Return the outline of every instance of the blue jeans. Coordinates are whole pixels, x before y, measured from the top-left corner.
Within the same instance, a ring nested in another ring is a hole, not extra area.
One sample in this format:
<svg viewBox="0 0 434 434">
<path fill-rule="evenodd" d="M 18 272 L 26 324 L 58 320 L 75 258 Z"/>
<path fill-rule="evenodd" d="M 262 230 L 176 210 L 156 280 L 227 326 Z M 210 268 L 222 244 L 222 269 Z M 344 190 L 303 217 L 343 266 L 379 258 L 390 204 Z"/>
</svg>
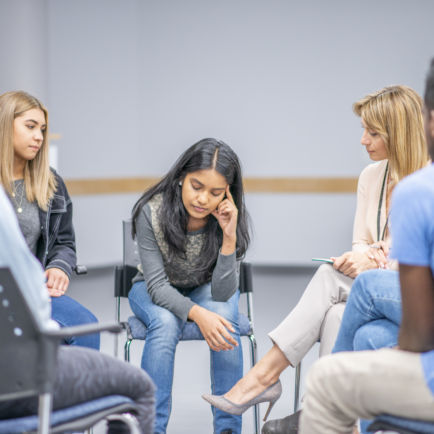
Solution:
<svg viewBox="0 0 434 434">
<path fill-rule="evenodd" d="M 389 270 L 370 270 L 360 274 L 355 280 L 348 298 L 338 336 L 332 353 L 344 351 L 372 350 L 387 347 L 397 346 L 399 329 L 401 321 L 401 298 L 398 272 Z M 361 420 L 361 433 L 367 433 L 367 428 L 371 421 Z"/>
<path fill-rule="evenodd" d="M 66 327 L 98 322 L 97 318 L 87 309 L 69 296 L 64 295 L 59 297 L 51 297 L 51 315 L 52 319 L 59 323 L 60 327 Z M 96 350 L 100 350 L 100 333 L 95 334 L 66 338 L 63 342 L 68 345 L 74 345 L 91 348 Z"/>
<path fill-rule="evenodd" d="M 148 373 L 157 387 L 156 396 L 156 412 L 155 433 L 165 433 L 171 410 L 171 397 L 173 378 L 175 350 L 180 337 L 184 322 L 168 310 L 153 303 L 149 295 L 144 280 L 134 284 L 129 294 L 130 306 L 134 313 L 147 326 L 147 335 L 142 357 L 141 367 Z M 195 303 L 226 318 L 232 325 L 235 331 L 232 335 L 239 345 L 232 350 L 217 352 L 210 350 L 211 356 L 211 364 L 210 368 L 212 393 L 219 395 L 226 393 L 242 376 L 243 368 L 242 352 L 239 333 L 238 312 L 239 290 L 227 302 L 218 302 L 212 299 L 210 283 L 196 288 L 186 295 Z M 214 419 L 214 432 L 219 433 L 225 430 L 231 429 L 233 433 L 241 433 L 241 416 L 234 416 L 216 409 L 212 408 Z"/>
</svg>

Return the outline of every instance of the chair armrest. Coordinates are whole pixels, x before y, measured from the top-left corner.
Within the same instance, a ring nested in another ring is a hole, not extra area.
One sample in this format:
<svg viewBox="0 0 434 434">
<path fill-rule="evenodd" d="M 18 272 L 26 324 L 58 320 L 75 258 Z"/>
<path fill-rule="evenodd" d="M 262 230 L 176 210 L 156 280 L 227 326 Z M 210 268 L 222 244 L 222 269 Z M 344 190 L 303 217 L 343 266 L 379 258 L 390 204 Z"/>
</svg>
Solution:
<svg viewBox="0 0 434 434">
<path fill-rule="evenodd" d="M 104 324 L 96 323 L 87 324 L 62 328 L 54 330 L 48 330 L 43 332 L 44 335 L 48 337 L 63 338 L 68 337 L 85 335 L 99 332 L 106 331 L 113 333 L 120 333 L 124 329 L 121 324 L 117 323 L 110 323 Z"/>
<path fill-rule="evenodd" d="M 85 265 L 81 265 L 77 264 L 74 270 L 77 275 L 82 275 L 87 274 L 87 267 Z"/>
</svg>

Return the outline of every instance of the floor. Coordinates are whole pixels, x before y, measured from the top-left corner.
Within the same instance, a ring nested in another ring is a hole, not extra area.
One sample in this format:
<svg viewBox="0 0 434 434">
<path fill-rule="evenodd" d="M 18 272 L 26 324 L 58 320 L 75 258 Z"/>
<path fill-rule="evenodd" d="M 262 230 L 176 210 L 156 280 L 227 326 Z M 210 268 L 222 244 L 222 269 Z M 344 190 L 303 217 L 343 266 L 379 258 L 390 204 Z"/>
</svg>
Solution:
<svg viewBox="0 0 434 434">
<path fill-rule="evenodd" d="M 168 434 L 212 434 L 212 417 L 210 407 L 201 397 L 201 393 L 208 393 L 210 389 L 209 370 L 209 351 L 205 342 L 183 342 L 178 346 L 176 358 L 172 412 L 167 431 Z M 271 346 L 267 333 L 280 322 L 296 303 L 316 268 L 306 267 L 274 267 L 256 266 L 253 271 L 254 297 L 254 312 L 255 334 L 257 339 L 259 357 L 265 354 Z M 90 269 L 87 275 L 74 277 L 68 293 L 87 307 L 99 318 L 100 322 L 110 322 L 115 320 L 115 304 L 113 294 L 113 268 Z M 282 375 L 283 394 L 272 410 L 270 419 L 284 417 L 293 411 L 294 369 L 289 368 Z M 122 358 L 125 335 L 120 335 L 116 346 L 116 338 L 109 334 L 104 334 L 101 339 L 101 351 L 113 355 L 118 348 L 117 357 Z M 248 410 L 243 416 L 243 434 L 250 434 L 254 433 L 253 422 L 253 410 Z M 131 355 L 131 363 L 139 366 L 143 344 L 138 342 L 132 344 Z M 302 376 L 318 355 L 318 350 L 315 346 L 303 361 Z M 245 373 L 250 365 L 249 348 L 247 340 L 243 338 L 244 364 Z M 121 309 L 121 319 L 125 319 L 131 314 L 127 300 L 122 300 Z M 100 424 L 94 430 L 94 434 L 102 434 L 105 428 Z M 265 414 L 267 404 L 261 404 L 261 416 Z M 240 302 L 240 310 L 245 307 Z"/>
</svg>

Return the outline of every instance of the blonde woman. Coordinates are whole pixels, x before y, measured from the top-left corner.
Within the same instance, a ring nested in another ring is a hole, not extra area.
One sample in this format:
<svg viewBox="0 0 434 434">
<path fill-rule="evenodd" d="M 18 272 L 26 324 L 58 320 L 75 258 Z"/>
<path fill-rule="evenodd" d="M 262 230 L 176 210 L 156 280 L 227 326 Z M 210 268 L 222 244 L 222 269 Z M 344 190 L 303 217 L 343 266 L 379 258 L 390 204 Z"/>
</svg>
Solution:
<svg viewBox="0 0 434 434">
<path fill-rule="evenodd" d="M 0 182 L 7 194 L 16 213 L 22 233 L 32 253 L 38 258 L 45 270 L 47 285 L 52 304 L 52 317 L 62 326 L 69 326 L 97 321 L 94 315 L 77 302 L 66 295 L 71 275 L 76 266 L 75 236 L 72 221 L 72 204 L 63 180 L 49 165 L 47 136 L 48 132 L 48 113 L 44 106 L 34 97 L 22 91 L 13 91 L 0 95 Z M 72 338 L 66 343 L 99 349 L 99 334 Z"/>
<path fill-rule="evenodd" d="M 338 332 L 344 307 L 354 278 L 366 270 L 377 268 L 390 268 L 394 266 L 388 259 L 390 239 L 387 227 L 391 193 L 395 185 L 404 177 L 425 166 L 429 160 L 425 141 L 422 112 L 422 101 L 415 91 L 405 86 L 391 86 L 369 95 L 354 104 L 354 111 L 361 119 L 363 131 L 361 142 L 374 162 L 365 168 L 359 177 L 352 249 L 338 257 L 331 257 L 332 263 L 321 265 L 311 280 L 299 302 L 278 327 L 269 334 L 274 346 L 225 396 L 206 396 L 205 398 L 215 406 L 229 412 L 240 414 L 255 403 L 269 401 L 271 407 L 280 395 L 281 389 L 279 379 L 281 372 L 289 366 L 296 366 L 316 341 L 320 340 L 320 355 L 330 354 Z M 289 428 L 281 423 L 279 427 L 283 429 Z"/>
</svg>

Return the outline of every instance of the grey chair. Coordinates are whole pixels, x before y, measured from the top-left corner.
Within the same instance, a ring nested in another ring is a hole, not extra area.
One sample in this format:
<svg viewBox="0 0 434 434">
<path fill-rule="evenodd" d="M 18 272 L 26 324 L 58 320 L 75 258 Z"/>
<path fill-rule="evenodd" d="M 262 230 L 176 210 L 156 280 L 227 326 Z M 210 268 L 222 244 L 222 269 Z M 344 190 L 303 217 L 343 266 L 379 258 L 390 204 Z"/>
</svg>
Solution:
<svg viewBox="0 0 434 434">
<path fill-rule="evenodd" d="M 7 401 L 32 396 L 39 397 L 39 407 L 38 414 L 18 418 L 0 419 L 0 434 L 7 434 L 27 432 L 49 433 L 74 432 L 86 430 L 105 418 L 119 419 L 135 430 L 136 425 L 126 413 L 133 413 L 136 405 L 130 398 L 118 395 L 112 395 L 58 410 L 52 412 L 52 394 L 57 362 L 57 352 L 60 341 L 66 337 L 83 335 L 103 331 L 118 333 L 123 329 L 119 324 L 93 324 L 50 330 L 42 330 L 35 319 L 9 268 L 1 267 L 0 272 L 0 337 L 1 341 L 0 352 L 0 401 Z"/>
<path fill-rule="evenodd" d="M 132 227 L 131 220 L 123 220 L 123 265 L 115 267 L 115 285 L 114 292 L 116 299 L 116 318 L 120 323 L 120 304 L 121 297 L 127 297 L 132 285 L 132 279 L 137 273 L 140 261 L 137 244 L 133 239 L 131 229 Z M 239 317 L 240 335 L 248 338 L 250 345 L 250 353 L 251 367 L 257 362 L 257 346 L 253 328 L 253 298 L 252 269 L 251 264 L 242 261 L 240 269 L 240 282 L 239 287 L 240 293 L 246 295 L 246 306 L 247 310 L 246 314 L 240 312 Z M 130 347 L 133 340 L 145 340 L 147 332 L 146 327 L 135 315 L 129 317 L 126 323 L 123 323 L 127 333 L 127 339 L 124 348 L 124 356 L 126 361 L 130 361 Z M 197 325 L 193 322 L 187 321 L 184 326 L 180 340 L 183 341 L 200 340 L 204 339 Z M 259 405 L 254 405 L 254 419 L 255 433 L 259 434 L 260 430 L 259 413 Z"/>
</svg>

